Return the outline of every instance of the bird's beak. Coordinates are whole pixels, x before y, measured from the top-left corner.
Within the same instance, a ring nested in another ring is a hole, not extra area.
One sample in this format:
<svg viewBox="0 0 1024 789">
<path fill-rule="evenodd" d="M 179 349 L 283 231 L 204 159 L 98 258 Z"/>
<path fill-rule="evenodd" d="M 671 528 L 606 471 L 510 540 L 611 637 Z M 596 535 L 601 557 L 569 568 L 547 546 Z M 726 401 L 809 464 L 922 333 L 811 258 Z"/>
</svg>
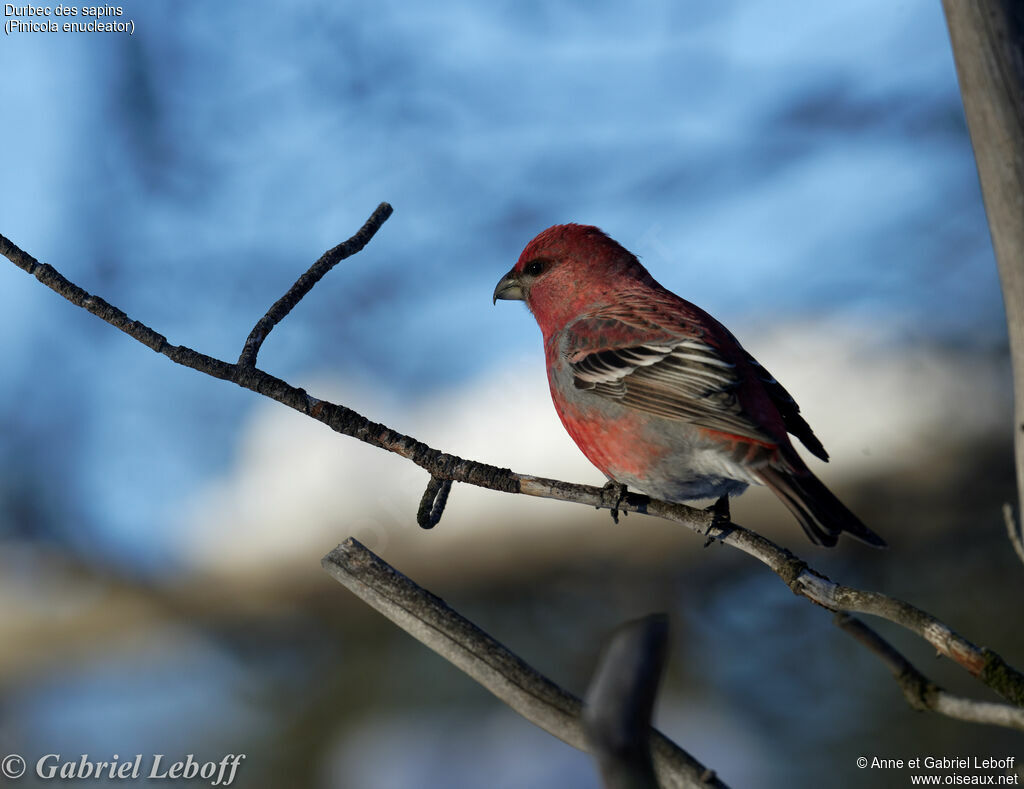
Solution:
<svg viewBox="0 0 1024 789">
<path fill-rule="evenodd" d="M 500 299 L 505 300 L 524 300 L 524 294 L 517 275 L 514 269 L 508 272 L 498 283 L 493 294 L 493 303 Z"/>
</svg>

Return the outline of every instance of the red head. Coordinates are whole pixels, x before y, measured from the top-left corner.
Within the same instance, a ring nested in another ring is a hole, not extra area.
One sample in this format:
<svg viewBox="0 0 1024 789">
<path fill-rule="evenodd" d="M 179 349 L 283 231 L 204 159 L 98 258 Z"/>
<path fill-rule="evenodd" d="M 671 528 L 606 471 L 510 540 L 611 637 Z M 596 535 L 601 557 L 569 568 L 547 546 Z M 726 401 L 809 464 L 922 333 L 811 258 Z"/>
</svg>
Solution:
<svg viewBox="0 0 1024 789">
<path fill-rule="evenodd" d="M 650 285 L 656 284 L 635 256 L 594 226 L 574 224 L 552 226 L 536 236 L 525 248 L 514 267 L 500 281 L 494 291 L 494 299 L 522 299 L 533 313 L 544 335 L 548 336 L 582 313 L 594 307 L 615 303 L 624 289 L 641 282 Z"/>
</svg>

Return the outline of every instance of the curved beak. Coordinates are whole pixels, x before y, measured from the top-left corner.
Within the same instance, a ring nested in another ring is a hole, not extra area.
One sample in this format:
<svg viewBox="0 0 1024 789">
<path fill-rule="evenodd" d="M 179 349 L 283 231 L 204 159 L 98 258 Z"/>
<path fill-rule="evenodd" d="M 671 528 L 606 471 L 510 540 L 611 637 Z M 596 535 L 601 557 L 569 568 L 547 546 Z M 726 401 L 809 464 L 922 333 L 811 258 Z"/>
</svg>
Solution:
<svg viewBox="0 0 1024 789">
<path fill-rule="evenodd" d="M 508 272 L 498 283 L 493 294 L 493 303 L 500 299 L 505 300 L 524 300 L 524 295 L 518 277 L 514 269 Z"/>
</svg>

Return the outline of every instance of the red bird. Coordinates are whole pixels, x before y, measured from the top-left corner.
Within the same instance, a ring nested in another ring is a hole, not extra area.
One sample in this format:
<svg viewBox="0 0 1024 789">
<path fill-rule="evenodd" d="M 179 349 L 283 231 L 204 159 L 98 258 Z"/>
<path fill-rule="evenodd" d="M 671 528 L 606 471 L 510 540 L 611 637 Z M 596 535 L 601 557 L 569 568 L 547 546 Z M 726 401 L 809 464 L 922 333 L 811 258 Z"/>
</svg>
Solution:
<svg viewBox="0 0 1024 789">
<path fill-rule="evenodd" d="M 829 457 L 789 394 L 714 317 L 660 286 L 632 254 L 593 225 L 565 224 L 544 230 L 526 246 L 515 266 L 498 282 L 493 299 L 523 299 L 542 330 L 551 396 L 564 427 L 588 459 L 614 483 L 629 486 L 656 498 L 677 502 L 713 498 L 727 506 L 727 496 L 742 493 L 749 484 L 766 484 L 796 517 L 812 542 L 833 547 L 842 531 L 876 547 L 886 543 L 848 510 L 808 468 L 790 443 L 790 432 L 823 461 Z"/>
</svg>

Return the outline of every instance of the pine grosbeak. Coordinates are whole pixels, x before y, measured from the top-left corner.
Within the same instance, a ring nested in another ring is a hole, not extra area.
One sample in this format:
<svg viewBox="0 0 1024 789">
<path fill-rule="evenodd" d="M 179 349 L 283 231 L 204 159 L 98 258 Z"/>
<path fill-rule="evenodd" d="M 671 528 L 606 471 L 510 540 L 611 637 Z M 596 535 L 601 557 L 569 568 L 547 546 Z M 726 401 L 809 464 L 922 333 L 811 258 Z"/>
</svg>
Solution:
<svg viewBox="0 0 1024 789">
<path fill-rule="evenodd" d="M 808 468 L 790 443 L 789 432 L 823 461 L 829 457 L 786 390 L 742 348 L 733 335 L 712 316 L 660 286 L 634 256 L 596 227 L 568 223 L 546 229 L 527 245 L 515 266 L 498 282 L 493 299 L 522 299 L 534 315 L 543 335 L 549 383 L 554 405 L 568 433 L 590 461 L 614 483 L 629 486 L 656 498 L 679 502 L 714 497 L 727 506 L 727 496 L 742 493 L 749 484 L 766 484 L 796 517 L 812 542 L 833 546 L 842 531 L 876 547 L 886 543 L 850 512 Z"/>
</svg>

